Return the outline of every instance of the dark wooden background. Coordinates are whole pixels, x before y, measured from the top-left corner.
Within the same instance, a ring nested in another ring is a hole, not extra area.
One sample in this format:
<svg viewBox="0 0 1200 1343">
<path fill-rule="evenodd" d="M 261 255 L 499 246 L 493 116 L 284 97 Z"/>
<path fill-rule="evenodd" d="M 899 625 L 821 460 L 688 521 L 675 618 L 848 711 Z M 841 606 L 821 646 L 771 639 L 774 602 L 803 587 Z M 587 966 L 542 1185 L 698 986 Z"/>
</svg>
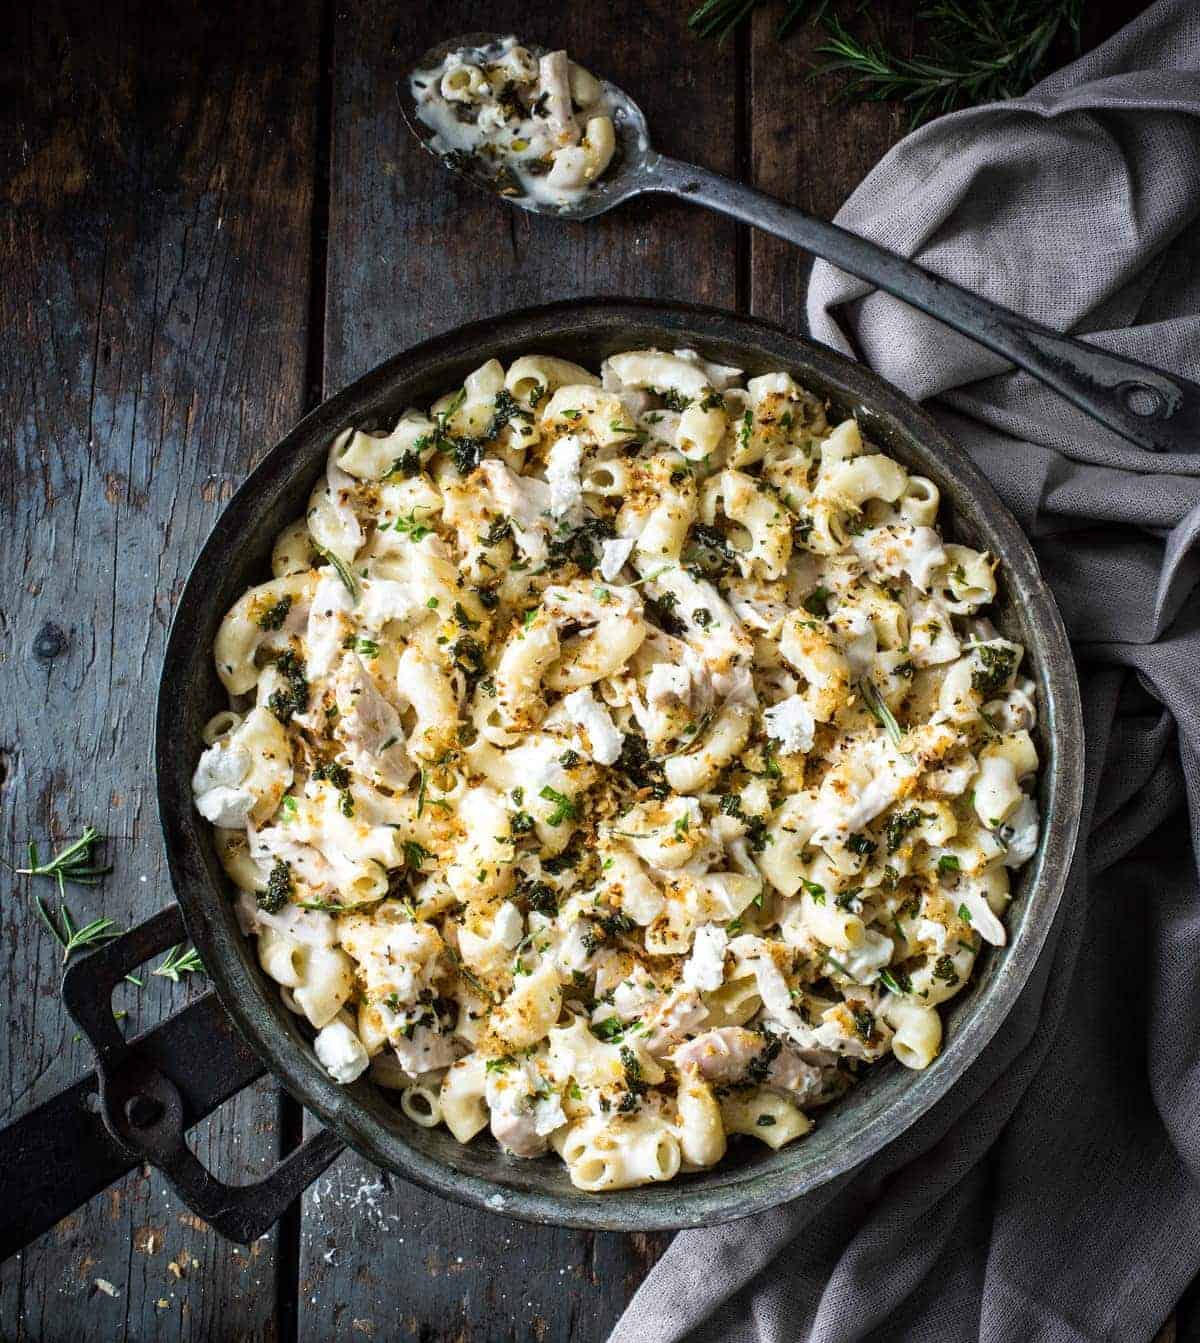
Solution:
<svg viewBox="0 0 1200 1343">
<path fill-rule="evenodd" d="M 202 539 L 239 480 L 303 412 L 399 349 L 460 322 L 575 293 L 662 296 L 716 304 L 801 326 L 806 257 L 772 240 L 684 206 L 646 199 L 583 227 L 513 213 L 455 183 L 406 136 L 394 88 L 409 59 L 444 36 L 485 26 L 568 47 L 584 64 L 619 78 L 644 106 L 661 149 L 724 171 L 828 217 L 905 128 L 904 114 L 889 106 L 837 108 L 829 84 L 806 82 L 810 29 L 778 44 L 770 11 L 719 50 L 686 33 L 687 0 L 497 1 L 486 8 L 461 1 L 52 2 L 9 7 L 0 66 L 0 574 L 0 854 L 16 855 L 29 838 L 63 840 L 90 820 L 110 835 L 115 872 L 102 889 L 71 892 L 73 911 L 131 925 L 171 900 L 155 815 L 149 737 L 160 657 L 175 598 Z M 461 1343 L 604 1338 L 668 1239 L 533 1228 L 445 1203 L 346 1156 L 305 1197 L 301 1206 L 247 1252 L 217 1239 L 147 1172 L 133 1175 L 0 1268 L 0 1336 L 6 1339 L 377 1339 Z M 0 878 L 0 975 L 7 990 L 0 1039 L 5 1115 L 15 1118 L 90 1065 L 59 1001 L 60 954 L 34 913 L 29 887 Z M 266 1081 L 237 1097 L 198 1131 L 197 1152 L 228 1180 L 258 1175 L 297 1142 L 305 1121 L 297 1104 Z M 199 987 L 154 978 L 120 993 L 131 1024 L 147 1027 Z M 915 2 L 877 3 L 878 24 L 902 48 L 913 42 Z M 1099 40 L 1142 7 L 1134 0 L 1090 4 L 1087 40 Z"/>
</svg>

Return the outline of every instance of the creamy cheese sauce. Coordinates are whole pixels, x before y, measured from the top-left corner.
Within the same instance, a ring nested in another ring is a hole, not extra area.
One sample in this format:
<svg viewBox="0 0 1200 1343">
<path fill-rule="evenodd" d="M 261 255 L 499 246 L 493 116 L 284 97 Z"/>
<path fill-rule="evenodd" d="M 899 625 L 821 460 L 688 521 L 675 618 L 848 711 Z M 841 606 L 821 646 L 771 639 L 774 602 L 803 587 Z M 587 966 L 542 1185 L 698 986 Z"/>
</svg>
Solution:
<svg viewBox="0 0 1200 1343">
<path fill-rule="evenodd" d="M 501 194 L 562 208 L 580 200 L 609 166 L 615 147 L 612 103 L 600 82 L 560 51 L 536 57 L 510 36 L 484 48 L 464 48 L 448 54 L 436 68 L 417 71 L 410 76 L 410 88 L 420 122 L 432 132 L 428 146 L 452 162 L 488 176 Z"/>
</svg>

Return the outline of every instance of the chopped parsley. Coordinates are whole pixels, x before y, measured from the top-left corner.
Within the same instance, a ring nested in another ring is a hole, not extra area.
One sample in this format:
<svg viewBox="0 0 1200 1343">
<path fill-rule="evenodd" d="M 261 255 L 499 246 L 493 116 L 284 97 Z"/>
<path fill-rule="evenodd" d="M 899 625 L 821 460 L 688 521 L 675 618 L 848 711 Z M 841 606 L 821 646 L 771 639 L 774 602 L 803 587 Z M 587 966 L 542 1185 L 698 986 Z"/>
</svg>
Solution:
<svg viewBox="0 0 1200 1343">
<path fill-rule="evenodd" d="M 394 531 L 407 536 L 410 541 L 418 542 L 431 533 L 432 528 L 418 521 L 415 508 L 406 516 L 398 516 L 393 526 Z"/>
<path fill-rule="evenodd" d="M 568 819 L 575 820 L 578 816 L 578 807 L 576 801 L 567 795 L 556 790 L 547 784 L 541 790 L 539 795 L 542 799 L 555 804 L 553 811 L 546 819 L 548 824 L 552 826 L 558 826 Z"/>
<path fill-rule="evenodd" d="M 982 644 L 973 649 L 981 666 L 972 672 L 971 682 L 973 689 L 985 695 L 1001 691 L 1008 682 L 1016 666 L 1018 649 L 1011 647 Z"/>
<path fill-rule="evenodd" d="M 950 954 L 943 954 L 935 963 L 933 971 L 933 977 L 944 982 L 950 986 L 959 984 L 959 977 Z"/>
<path fill-rule="evenodd" d="M 425 862 L 433 855 L 418 842 L 411 840 L 402 842 L 406 867 L 417 871 L 421 870 Z"/>
<path fill-rule="evenodd" d="M 279 655 L 275 663 L 276 671 L 284 678 L 285 686 L 272 692 L 268 699 L 268 707 L 281 723 L 287 724 L 295 713 L 302 713 L 308 708 L 309 694 L 305 663 L 289 648 Z"/>
<path fill-rule="evenodd" d="M 900 847 L 908 833 L 930 817 L 916 808 L 911 808 L 905 811 L 895 812 L 888 818 L 885 827 L 885 836 L 887 851 L 890 855 Z"/>
<path fill-rule="evenodd" d="M 802 607 L 812 615 L 823 618 L 828 617 L 829 613 L 829 599 L 833 595 L 831 591 L 822 586 L 818 586 L 814 591 L 807 595 L 802 601 Z"/>
<path fill-rule="evenodd" d="M 256 894 L 256 902 L 263 911 L 271 914 L 278 913 L 289 901 L 294 892 L 294 884 L 289 863 L 282 859 L 277 859 L 270 872 L 266 889 Z"/>
<path fill-rule="evenodd" d="M 276 602 L 261 612 L 257 622 L 259 628 L 266 631 L 272 631 L 281 629 L 293 604 L 293 596 L 286 594 Z"/>
<path fill-rule="evenodd" d="M 876 1027 L 876 1019 L 874 1013 L 864 1006 L 853 1010 L 855 1033 L 865 1042 L 869 1043 L 874 1035 Z"/>
<path fill-rule="evenodd" d="M 895 994 L 908 994 L 912 992 L 911 976 L 908 972 L 901 969 L 891 970 L 887 968 L 880 971 L 879 979 L 889 991 Z"/>
</svg>

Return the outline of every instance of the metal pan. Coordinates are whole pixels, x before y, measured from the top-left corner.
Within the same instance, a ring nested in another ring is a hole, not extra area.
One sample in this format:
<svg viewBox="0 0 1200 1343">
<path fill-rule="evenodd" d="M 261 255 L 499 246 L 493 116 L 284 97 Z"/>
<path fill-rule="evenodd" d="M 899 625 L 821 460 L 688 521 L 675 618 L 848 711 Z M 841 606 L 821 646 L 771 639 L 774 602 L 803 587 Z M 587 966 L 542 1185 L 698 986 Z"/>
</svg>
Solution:
<svg viewBox="0 0 1200 1343">
<path fill-rule="evenodd" d="M 234 496 L 205 543 L 179 601 L 164 660 L 157 707 L 156 764 L 160 815 L 174 888 L 184 920 L 235 1033 L 210 994 L 153 1031 L 126 1044 L 113 1026 L 107 1000 L 121 973 L 180 937 L 178 910 L 169 909 L 108 947 L 72 965 L 63 986 L 68 1007 L 97 1047 L 98 1071 L 0 1134 L 0 1161 L 17 1185 L 0 1214 L 0 1253 L 11 1252 L 138 1161 L 152 1160 L 200 1214 L 230 1238 L 248 1240 L 261 1233 L 347 1143 L 379 1166 L 454 1200 L 539 1223 L 633 1231 L 707 1225 L 751 1215 L 812 1191 L 861 1164 L 902 1134 L 958 1080 L 1000 1027 L 1032 970 L 1052 925 L 1077 838 L 1082 792 L 1083 736 L 1078 684 L 1062 621 L 1025 536 L 980 472 L 919 407 L 874 374 L 827 349 L 762 322 L 684 304 L 600 298 L 547 305 L 462 327 L 395 357 L 320 406 L 279 443 Z M 945 1050 L 925 1072 L 910 1072 L 891 1060 L 876 1067 L 799 1142 L 775 1153 L 754 1143 L 736 1147 L 718 1168 L 661 1185 L 597 1196 L 576 1190 L 555 1158 L 524 1161 L 504 1156 L 486 1134 L 463 1147 L 445 1130 L 416 1127 L 368 1080 L 341 1088 L 317 1065 L 301 1020 L 288 1012 L 239 931 L 209 828 L 193 808 L 190 784 L 204 722 L 225 703 L 210 652 L 221 616 L 246 587 L 267 577 L 273 537 L 304 510 L 334 434 L 345 426 L 389 426 L 404 407 L 429 403 L 491 354 L 507 361 L 526 352 L 554 353 L 593 367 L 614 351 L 650 346 L 698 348 L 706 357 L 756 373 L 782 368 L 860 423 L 880 446 L 942 489 L 942 525 L 955 537 L 1002 559 L 1002 590 L 995 621 L 1024 646 L 1040 692 L 1042 847 L 1021 874 L 1008 918 L 1010 945 L 982 957 L 974 981 L 950 1008 Z M 185 1130 L 265 1068 L 328 1126 L 256 1186 L 231 1190 L 208 1175 L 182 1143 Z"/>
</svg>

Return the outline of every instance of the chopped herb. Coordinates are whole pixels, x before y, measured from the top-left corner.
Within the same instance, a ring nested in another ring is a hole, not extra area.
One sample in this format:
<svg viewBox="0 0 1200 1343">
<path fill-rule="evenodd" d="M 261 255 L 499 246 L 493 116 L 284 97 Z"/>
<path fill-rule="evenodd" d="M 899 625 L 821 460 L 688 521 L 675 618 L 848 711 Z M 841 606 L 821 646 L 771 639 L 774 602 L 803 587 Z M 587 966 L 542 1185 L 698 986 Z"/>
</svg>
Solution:
<svg viewBox="0 0 1200 1343">
<path fill-rule="evenodd" d="M 334 762 L 323 761 L 313 768 L 311 776 L 315 781 L 327 781 L 339 790 L 344 790 L 350 787 L 351 777 L 348 768 L 344 765 Z"/>
<path fill-rule="evenodd" d="M 573 820 L 578 818 L 578 807 L 576 801 L 546 784 L 541 790 L 539 795 L 542 799 L 556 804 L 553 810 L 546 822 L 552 826 L 558 826 L 565 820 Z"/>
<path fill-rule="evenodd" d="M 721 393 L 714 389 L 710 389 L 700 402 L 699 407 L 702 411 L 707 411 L 715 409 L 725 409 L 725 400 Z"/>
<path fill-rule="evenodd" d="M 877 847 L 877 843 L 871 840 L 860 831 L 849 835 L 845 846 L 852 852 L 860 856 L 867 857 L 874 853 Z"/>
<path fill-rule="evenodd" d="M 958 908 L 958 916 L 961 920 L 969 925 L 972 923 L 972 914 L 964 902 Z"/>
<path fill-rule="evenodd" d="M 627 779 L 639 790 L 646 789 L 653 800 L 663 800 L 670 791 L 665 779 L 664 764 L 650 755 L 644 738 L 633 732 L 627 732 L 613 768 Z"/>
<path fill-rule="evenodd" d="M 924 821 L 932 818 L 915 807 L 906 811 L 896 812 L 889 816 L 885 826 L 885 836 L 888 854 L 894 853 L 902 844 L 906 835 Z"/>
<path fill-rule="evenodd" d="M 256 894 L 256 900 L 259 907 L 269 914 L 278 913 L 290 900 L 294 892 L 294 885 L 289 862 L 277 858 L 270 873 L 266 889 Z"/>
<path fill-rule="evenodd" d="M 619 1018 L 614 1015 L 597 1022 L 591 1023 L 589 1029 L 596 1038 L 607 1043 L 614 1043 L 620 1041 L 624 1036 L 626 1028 Z"/>
<path fill-rule="evenodd" d="M 512 528 L 511 519 L 502 516 L 494 521 L 482 538 L 483 544 L 490 548 L 498 545 L 506 538 L 512 536 Z"/>
<path fill-rule="evenodd" d="M 933 978 L 946 982 L 950 987 L 958 984 L 959 978 L 952 959 L 950 955 L 944 954 L 934 963 Z"/>
<path fill-rule="evenodd" d="M 909 994 L 912 990 L 911 977 L 908 972 L 898 968 L 894 973 L 886 968 L 880 971 L 879 979 L 889 991 L 895 994 Z"/>
<path fill-rule="evenodd" d="M 378 656 L 380 651 L 380 645 L 372 640 L 365 638 L 358 638 L 355 642 L 355 648 L 358 653 L 368 658 L 374 658 Z"/>
<path fill-rule="evenodd" d="M 397 475 L 408 479 L 415 476 L 421 471 L 421 459 L 419 455 L 419 449 L 427 445 L 428 440 L 423 436 L 415 440 L 413 448 L 406 451 L 394 460 L 384 475 L 384 480 Z"/>
<path fill-rule="evenodd" d="M 864 1006 L 853 1010 L 855 1033 L 865 1042 L 870 1042 L 876 1029 L 876 1019 L 874 1013 Z"/>
<path fill-rule="evenodd" d="M 680 393 L 674 389 L 667 389 L 661 394 L 666 409 L 680 413 L 687 409 L 692 403 L 692 399 Z"/>
<path fill-rule="evenodd" d="M 952 854 L 945 854 L 939 857 L 937 864 L 937 871 L 939 875 L 943 875 L 954 872 L 960 871 L 960 863 L 958 857 Z"/>
<path fill-rule="evenodd" d="M 406 839 L 403 843 L 404 858 L 406 867 L 412 870 L 420 871 L 427 860 L 433 856 L 418 842 Z"/>
<path fill-rule="evenodd" d="M 472 693 L 475 687 L 483 676 L 485 671 L 485 651 L 483 645 L 471 635 L 464 635 L 451 646 L 455 667 L 463 674 L 468 694 Z"/>
<path fill-rule="evenodd" d="M 833 595 L 831 591 L 822 586 L 818 586 L 815 590 L 803 599 L 801 603 L 804 609 L 814 616 L 825 618 L 829 616 L 829 599 Z"/>
<path fill-rule="evenodd" d="M 702 629 L 706 629 L 711 625 L 713 617 L 710 611 L 706 608 L 701 607 L 692 611 L 692 619 L 696 625 Z"/>
<path fill-rule="evenodd" d="M 281 629 L 293 604 L 293 596 L 286 594 L 259 615 L 257 623 L 260 629 L 269 631 Z"/>
<path fill-rule="evenodd" d="M 350 593 L 355 605 L 359 601 L 361 593 L 359 581 L 341 558 L 331 551 L 314 542 L 314 548 L 335 570 L 339 578 Z"/>
<path fill-rule="evenodd" d="M 275 661 L 276 670 L 286 682 L 285 687 L 274 690 L 268 698 L 268 707 L 281 723 L 287 724 L 295 713 L 302 713 L 308 708 L 309 690 L 304 662 L 290 649 L 286 649 Z"/>
<path fill-rule="evenodd" d="M 629 1112 L 638 1108 L 649 1084 L 644 1079 L 641 1064 L 633 1050 L 625 1045 L 621 1045 L 619 1052 L 624 1072 L 625 1083 L 627 1090 L 618 1107 L 620 1112 Z"/>
<path fill-rule="evenodd" d="M 778 1037 L 768 1036 L 763 1047 L 750 1061 L 747 1067 L 746 1074 L 747 1080 L 754 1085 L 761 1085 L 767 1081 L 771 1072 L 771 1065 L 782 1049 L 782 1042 Z"/>
<path fill-rule="evenodd" d="M 826 895 L 825 888 L 821 885 L 806 879 L 801 878 L 801 885 L 804 891 L 812 898 L 814 902 L 821 905 L 825 905 L 826 901 Z"/>
<path fill-rule="evenodd" d="M 742 450 L 749 448 L 754 423 L 752 411 L 748 410 L 744 414 L 738 431 L 739 445 Z"/>
<path fill-rule="evenodd" d="M 549 563 L 556 567 L 573 561 L 581 570 L 589 573 L 598 566 L 600 557 L 597 547 L 602 541 L 613 539 L 615 532 L 613 525 L 608 519 L 589 517 L 576 527 L 567 529 L 564 534 L 551 540 L 549 546 Z"/>
<path fill-rule="evenodd" d="M 535 828 L 534 818 L 524 811 L 518 811 L 510 818 L 510 826 L 512 834 L 519 837 L 529 833 Z"/>
<path fill-rule="evenodd" d="M 553 888 L 547 882 L 525 881 L 518 885 L 516 892 L 518 899 L 523 899 L 531 911 L 539 913 L 548 918 L 554 918 L 558 912 L 558 898 Z"/>
<path fill-rule="evenodd" d="M 675 637 L 684 637 L 688 631 L 685 623 L 672 612 L 677 604 L 677 598 L 672 593 L 663 593 L 659 598 L 645 597 L 643 603 L 645 613 L 654 624 L 664 632 Z"/>
<path fill-rule="evenodd" d="M 407 536 L 410 541 L 418 542 L 431 533 L 431 528 L 417 520 L 415 508 L 406 517 L 398 516 L 394 524 L 394 531 Z"/>
<path fill-rule="evenodd" d="M 1015 668 L 1017 657 L 1017 648 L 1008 647 L 980 644 L 972 650 L 982 666 L 972 672 L 971 682 L 973 689 L 985 695 L 1000 692 L 1008 682 Z"/>
<path fill-rule="evenodd" d="M 729 572 L 735 565 L 736 559 L 727 539 L 718 528 L 696 522 L 691 529 L 691 543 L 684 552 L 685 561 L 699 570 L 703 577 L 717 578 Z"/>
<path fill-rule="evenodd" d="M 480 628 L 480 621 L 472 619 L 460 602 L 455 601 L 453 611 L 455 622 L 462 628 L 466 630 L 475 630 Z"/>
</svg>

